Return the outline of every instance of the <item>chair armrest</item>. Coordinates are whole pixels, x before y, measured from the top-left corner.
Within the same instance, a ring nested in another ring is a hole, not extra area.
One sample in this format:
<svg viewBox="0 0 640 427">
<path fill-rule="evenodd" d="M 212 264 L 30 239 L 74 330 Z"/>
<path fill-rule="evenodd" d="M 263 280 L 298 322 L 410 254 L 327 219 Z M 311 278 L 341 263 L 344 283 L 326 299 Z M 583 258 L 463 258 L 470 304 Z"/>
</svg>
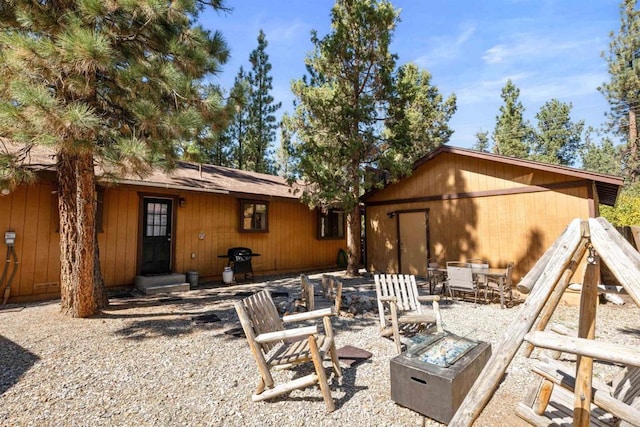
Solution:
<svg viewBox="0 0 640 427">
<path fill-rule="evenodd" d="M 285 330 L 270 332 L 261 334 L 255 337 L 255 341 L 259 343 L 264 343 L 294 338 L 304 337 L 317 334 L 318 332 L 317 326 L 310 326 L 306 327 L 303 327 Z"/>
<path fill-rule="evenodd" d="M 431 302 L 436 301 L 436 302 L 440 301 L 440 296 L 438 295 L 430 295 L 426 296 L 418 296 L 417 299 L 420 302 Z"/>
<path fill-rule="evenodd" d="M 335 314 L 334 309 L 332 308 L 321 309 L 312 311 L 288 315 L 282 317 L 282 321 L 285 323 L 293 322 L 297 322 L 315 319 Z"/>
</svg>

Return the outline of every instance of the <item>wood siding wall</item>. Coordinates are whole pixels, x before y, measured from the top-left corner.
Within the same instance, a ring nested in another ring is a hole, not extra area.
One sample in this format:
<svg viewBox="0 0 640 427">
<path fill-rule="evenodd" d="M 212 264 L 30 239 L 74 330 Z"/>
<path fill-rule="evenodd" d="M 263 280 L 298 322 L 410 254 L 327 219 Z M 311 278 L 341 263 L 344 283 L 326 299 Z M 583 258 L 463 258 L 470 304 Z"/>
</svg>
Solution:
<svg viewBox="0 0 640 427">
<path fill-rule="evenodd" d="M 574 217 L 589 218 L 592 205 L 591 182 L 571 182 L 572 177 L 456 155 L 451 153 L 443 153 L 414 172 L 412 176 L 388 187 L 368 199 L 366 211 L 367 267 L 370 271 L 398 271 L 397 243 L 397 216 L 390 218 L 387 213 L 406 210 L 429 209 L 429 256 L 437 259 L 442 266 L 448 261 L 480 257 L 488 259 L 493 266 L 505 266 L 510 260 L 516 263 L 514 277 L 516 281 L 529 270 L 538 259 L 563 231 Z"/>
<path fill-rule="evenodd" d="M 173 264 L 175 272 L 199 271 L 200 281 L 219 280 L 228 260 L 217 257 L 226 253 L 229 247 L 245 246 L 262 255 L 253 259 L 253 268 L 256 275 L 335 267 L 338 249 L 345 248 L 345 240 L 320 240 L 316 238 L 317 223 L 316 212 L 295 200 L 269 200 L 269 233 L 239 233 L 239 200 L 232 196 L 212 193 L 155 191 L 148 187 L 121 186 L 104 190 L 103 231 L 98 235 L 102 272 L 107 287 L 130 286 L 137 272 L 140 195 L 185 198 L 185 207 L 174 206 L 176 213 L 175 258 Z M 53 184 L 43 181 L 36 185 L 22 186 L 8 196 L 0 197 L 0 252 L 4 253 L 4 231 L 11 230 L 16 231 L 16 251 L 19 262 L 19 268 L 12 285 L 11 302 L 51 298 L 59 295 L 60 250 L 57 229 L 57 199 Z"/>
</svg>

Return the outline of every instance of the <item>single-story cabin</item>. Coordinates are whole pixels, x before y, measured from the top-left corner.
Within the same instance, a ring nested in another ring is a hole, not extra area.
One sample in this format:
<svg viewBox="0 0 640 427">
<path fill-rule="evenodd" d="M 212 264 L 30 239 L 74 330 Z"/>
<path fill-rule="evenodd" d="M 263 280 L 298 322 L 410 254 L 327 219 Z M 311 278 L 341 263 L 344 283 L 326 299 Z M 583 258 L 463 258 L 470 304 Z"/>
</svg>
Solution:
<svg viewBox="0 0 640 427">
<path fill-rule="evenodd" d="M 427 276 L 427 259 L 433 259 L 443 266 L 448 261 L 482 258 L 489 260 L 491 266 L 505 267 L 508 262 L 515 261 L 514 284 L 518 281 L 553 243 L 574 218 L 591 218 L 599 215 L 599 204 L 614 206 L 623 182 L 622 178 L 571 168 L 442 145 L 416 162 L 411 175 L 364 195 L 366 250 L 366 269 L 373 272 L 408 273 Z"/>
<path fill-rule="evenodd" d="M 282 177 L 215 166 L 180 162 L 171 174 L 156 171 L 143 179 L 131 177 L 122 180 L 116 185 L 98 184 L 98 237 L 102 272 L 107 288 L 131 286 L 137 276 L 197 272 L 200 282 L 219 280 L 228 261 L 224 256 L 231 247 L 247 247 L 260 256 L 252 258 L 253 272 L 258 275 L 331 268 L 335 267 L 339 250 L 345 248 L 344 220 L 339 213 L 324 214 L 303 204 Z M 38 180 L 35 184 L 21 186 L 10 192 L 4 189 L 0 198 L 0 234 L 10 230 L 16 233 L 15 247 L 19 268 L 11 284 L 10 302 L 31 301 L 57 297 L 60 293 L 60 252 L 56 182 L 55 177 L 55 157 L 52 152 L 39 148 L 32 150 L 29 163 L 37 170 Z"/>
</svg>

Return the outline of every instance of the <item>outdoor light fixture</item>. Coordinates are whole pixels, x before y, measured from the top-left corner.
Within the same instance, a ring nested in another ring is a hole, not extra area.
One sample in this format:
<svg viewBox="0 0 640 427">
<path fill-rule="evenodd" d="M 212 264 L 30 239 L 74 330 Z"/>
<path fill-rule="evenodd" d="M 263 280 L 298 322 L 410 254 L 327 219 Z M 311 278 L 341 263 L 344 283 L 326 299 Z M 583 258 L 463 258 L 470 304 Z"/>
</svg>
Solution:
<svg viewBox="0 0 640 427">
<path fill-rule="evenodd" d="M 185 207 L 186 205 L 186 199 L 182 197 L 181 196 L 178 200 L 178 203 L 179 207 Z"/>
<path fill-rule="evenodd" d="M 8 188 L 3 188 L 0 190 L 0 194 L 3 196 L 6 196 L 10 194 L 11 190 Z"/>
<path fill-rule="evenodd" d="M 396 212 L 394 211 L 390 211 L 392 212 L 388 212 L 387 215 L 390 219 L 394 218 L 396 214 Z"/>
</svg>

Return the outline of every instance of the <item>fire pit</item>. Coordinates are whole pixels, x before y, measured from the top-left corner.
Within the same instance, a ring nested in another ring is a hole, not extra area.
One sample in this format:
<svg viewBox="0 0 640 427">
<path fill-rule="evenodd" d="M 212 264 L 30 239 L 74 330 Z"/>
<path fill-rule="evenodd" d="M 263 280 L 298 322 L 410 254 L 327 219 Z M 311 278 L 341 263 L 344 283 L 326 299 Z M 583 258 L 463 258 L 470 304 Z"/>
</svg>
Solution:
<svg viewBox="0 0 640 427">
<path fill-rule="evenodd" d="M 491 346 L 487 343 L 447 333 L 436 335 L 419 335 L 413 338 L 407 351 L 392 359 L 390 363 L 391 397 L 396 403 L 416 411 L 428 417 L 443 423 L 448 423 L 455 413 L 491 355 Z"/>
</svg>

